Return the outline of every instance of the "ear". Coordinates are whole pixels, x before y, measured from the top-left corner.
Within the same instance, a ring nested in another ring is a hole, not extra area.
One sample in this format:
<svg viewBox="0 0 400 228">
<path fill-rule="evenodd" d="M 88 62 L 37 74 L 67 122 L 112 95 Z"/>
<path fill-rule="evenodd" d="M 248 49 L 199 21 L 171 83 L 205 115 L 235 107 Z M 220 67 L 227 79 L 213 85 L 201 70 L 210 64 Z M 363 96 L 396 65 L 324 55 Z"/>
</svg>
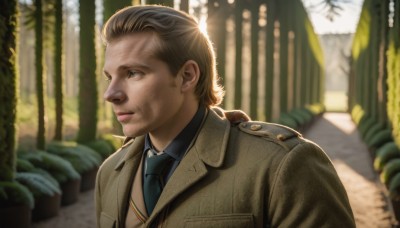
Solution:
<svg viewBox="0 0 400 228">
<path fill-rule="evenodd" d="M 196 62 L 192 60 L 187 60 L 189 61 L 185 62 L 181 69 L 182 84 L 181 88 L 182 92 L 190 91 L 195 89 L 199 79 L 200 75 L 200 70 L 198 65 L 197 62 Z"/>
</svg>

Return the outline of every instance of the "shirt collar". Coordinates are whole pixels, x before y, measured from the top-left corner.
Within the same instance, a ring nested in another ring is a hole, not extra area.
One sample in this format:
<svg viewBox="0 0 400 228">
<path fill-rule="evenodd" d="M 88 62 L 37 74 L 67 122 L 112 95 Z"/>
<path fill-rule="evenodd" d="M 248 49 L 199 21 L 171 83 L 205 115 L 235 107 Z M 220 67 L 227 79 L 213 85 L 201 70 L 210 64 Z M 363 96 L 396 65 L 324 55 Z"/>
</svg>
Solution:
<svg viewBox="0 0 400 228">
<path fill-rule="evenodd" d="M 195 136 L 201 124 L 206 111 L 206 108 L 200 105 L 196 113 L 192 119 L 188 124 L 175 138 L 166 148 L 163 152 L 168 154 L 176 160 L 181 161 L 185 153 Z M 145 141 L 144 152 L 152 148 L 151 141 L 149 135 L 150 134 L 146 134 Z"/>
</svg>

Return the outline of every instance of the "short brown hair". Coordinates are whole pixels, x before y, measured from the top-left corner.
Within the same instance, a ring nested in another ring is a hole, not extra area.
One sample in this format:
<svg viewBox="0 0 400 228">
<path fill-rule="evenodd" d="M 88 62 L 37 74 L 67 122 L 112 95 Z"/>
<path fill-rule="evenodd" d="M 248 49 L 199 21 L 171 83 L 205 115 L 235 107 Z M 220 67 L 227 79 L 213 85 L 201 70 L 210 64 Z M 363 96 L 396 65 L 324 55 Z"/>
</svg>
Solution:
<svg viewBox="0 0 400 228">
<path fill-rule="evenodd" d="M 123 36 L 139 32 L 150 31 L 154 32 L 158 37 L 161 44 L 160 50 L 156 53 L 156 57 L 167 63 L 172 74 L 176 75 L 185 62 L 189 60 L 193 60 L 199 65 L 200 71 L 200 77 L 195 91 L 200 103 L 208 107 L 220 104 L 223 98 L 224 92 L 222 88 L 218 83 L 214 50 L 208 36 L 200 31 L 197 21 L 191 16 L 185 13 L 169 7 L 154 5 L 143 5 L 141 6 L 133 6 L 124 8 L 113 15 L 106 23 L 102 31 L 102 36 L 106 45 L 112 41 Z"/>
</svg>

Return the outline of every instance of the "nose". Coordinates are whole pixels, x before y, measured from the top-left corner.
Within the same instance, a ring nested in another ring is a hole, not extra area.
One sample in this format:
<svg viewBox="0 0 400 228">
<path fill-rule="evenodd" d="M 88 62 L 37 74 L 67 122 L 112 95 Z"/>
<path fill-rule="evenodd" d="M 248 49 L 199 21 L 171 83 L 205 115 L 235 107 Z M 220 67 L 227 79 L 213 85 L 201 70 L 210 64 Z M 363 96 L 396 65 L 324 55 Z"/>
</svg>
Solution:
<svg viewBox="0 0 400 228">
<path fill-rule="evenodd" d="M 120 88 L 119 90 L 116 86 L 112 86 L 111 83 L 105 92 L 103 96 L 106 101 L 116 104 L 122 103 L 125 99 L 126 101 L 126 95 Z"/>
</svg>

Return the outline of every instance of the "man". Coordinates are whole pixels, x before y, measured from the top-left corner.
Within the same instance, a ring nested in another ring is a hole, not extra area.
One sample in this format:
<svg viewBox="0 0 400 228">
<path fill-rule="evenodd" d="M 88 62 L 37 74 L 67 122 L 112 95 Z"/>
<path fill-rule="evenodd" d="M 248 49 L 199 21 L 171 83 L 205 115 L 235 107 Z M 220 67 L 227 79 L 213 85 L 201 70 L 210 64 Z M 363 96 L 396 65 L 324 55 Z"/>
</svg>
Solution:
<svg viewBox="0 0 400 228">
<path fill-rule="evenodd" d="M 329 159 L 318 146 L 302 138 L 300 134 L 291 129 L 278 125 L 260 122 L 245 122 L 234 124 L 228 121 L 223 110 L 211 107 L 218 105 L 222 99 L 223 93 L 217 82 L 213 49 L 206 35 L 201 33 L 195 20 L 187 14 L 163 6 L 137 6 L 123 9 L 111 17 L 103 29 L 103 35 L 106 45 L 104 72 L 110 83 L 103 97 L 110 102 L 127 138 L 123 146 L 105 161 L 98 171 L 96 186 L 96 212 L 98 227 L 354 227 L 354 220 L 346 193 Z"/>
</svg>

